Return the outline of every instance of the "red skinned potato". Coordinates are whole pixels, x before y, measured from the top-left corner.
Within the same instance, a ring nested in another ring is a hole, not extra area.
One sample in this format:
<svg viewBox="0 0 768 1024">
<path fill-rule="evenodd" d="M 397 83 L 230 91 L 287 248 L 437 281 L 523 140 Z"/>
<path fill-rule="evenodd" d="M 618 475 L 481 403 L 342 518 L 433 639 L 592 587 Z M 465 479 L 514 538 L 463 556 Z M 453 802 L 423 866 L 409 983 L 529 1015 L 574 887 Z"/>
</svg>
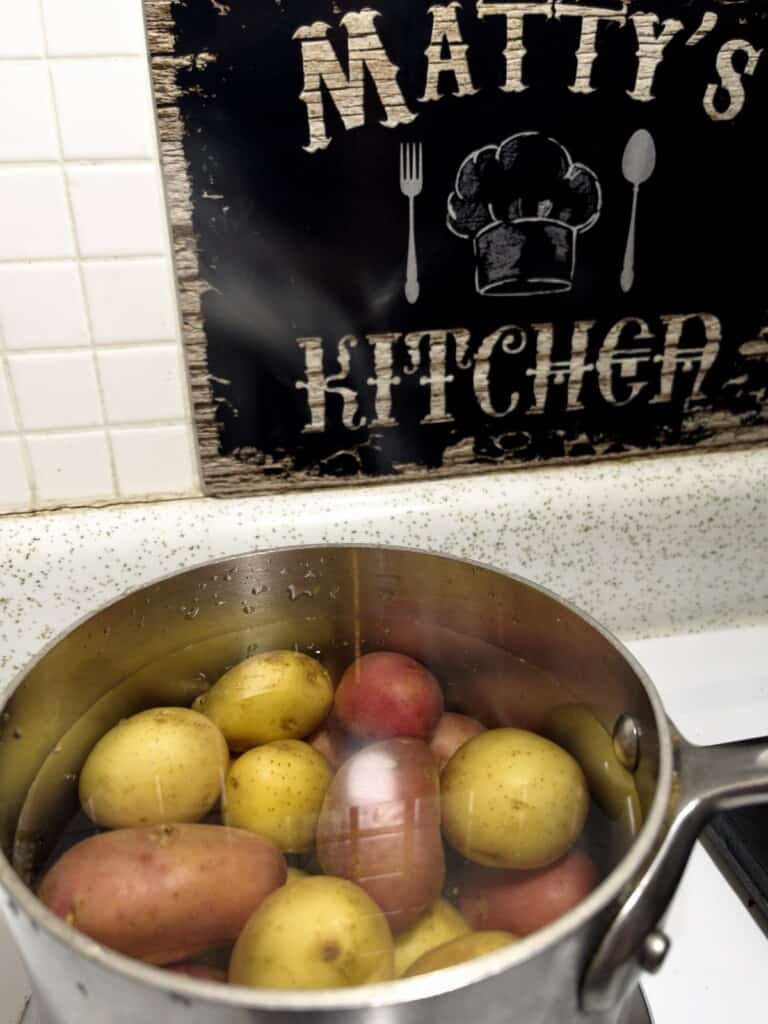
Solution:
<svg viewBox="0 0 768 1024">
<path fill-rule="evenodd" d="M 324 873 L 356 882 L 382 909 L 393 932 L 399 932 L 411 926 L 423 911 L 440 896 L 444 880 L 444 858 L 440 830 L 440 805 L 438 772 L 433 756 L 426 744 L 419 740 L 399 738 L 379 742 L 361 750 L 342 765 L 328 789 L 318 823 L 316 840 L 318 857 Z"/>
<path fill-rule="evenodd" d="M 474 718 L 458 713 L 445 712 L 440 718 L 429 745 L 440 771 L 458 748 L 474 736 L 486 730 L 484 726 Z"/>
<path fill-rule="evenodd" d="M 438 682 L 425 666 L 406 655 L 390 652 L 375 652 L 361 656 L 345 670 L 335 695 L 334 709 L 337 719 L 345 730 L 358 737 L 369 739 L 382 739 L 396 737 L 427 739 L 431 736 L 443 711 L 443 694 Z"/>
<path fill-rule="evenodd" d="M 459 905 L 462 913 L 474 929 L 511 931 L 520 936 L 524 936 L 545 926 L 575 906 L 590 893 L 599 880 L 598 871 L 593 861 L 582 850 L 574 849 L 553 865 L 539 870 L 523 871 L 476 868 L 469 870 L 459 884 Z"/>
<path fill-rule="evenodd" d="M 88 838 L 68 850 L 44 876 L 37 895 L 50 910 L 77 929 L 117 951 L 159 966 L 188 960 L 212 947 L 234 942 L 249 917 L 267 895 L 286 882 L 285 860 L 275 844 L 244 830 L 212 825 L 183 824 L 121 829 Z"/>
</svg>

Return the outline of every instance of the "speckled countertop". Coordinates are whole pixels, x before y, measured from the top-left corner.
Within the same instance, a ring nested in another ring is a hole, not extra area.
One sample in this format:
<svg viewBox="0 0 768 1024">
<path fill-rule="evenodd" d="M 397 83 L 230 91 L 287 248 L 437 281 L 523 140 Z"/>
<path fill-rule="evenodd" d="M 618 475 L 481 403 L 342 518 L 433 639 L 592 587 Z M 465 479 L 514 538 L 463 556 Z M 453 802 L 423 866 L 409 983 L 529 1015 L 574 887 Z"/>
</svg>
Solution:
<svg viewBox="0 0 768 1024">
<path fill-rule="evenodd" d="M 465 557 L 518 573 L 572 600 L 626 639 L 768 621 L 768 448 L 738 452 L 675 456 L 495 474 L 424 483 L 386 485 L 232 500 L 200 499 L 0 518 L 0 691 L 31 655 L 79 617 L 155 577 L 211 559 L 253 549 L 305 543 L 344 542 L 406 545 Z"/>
</svg>

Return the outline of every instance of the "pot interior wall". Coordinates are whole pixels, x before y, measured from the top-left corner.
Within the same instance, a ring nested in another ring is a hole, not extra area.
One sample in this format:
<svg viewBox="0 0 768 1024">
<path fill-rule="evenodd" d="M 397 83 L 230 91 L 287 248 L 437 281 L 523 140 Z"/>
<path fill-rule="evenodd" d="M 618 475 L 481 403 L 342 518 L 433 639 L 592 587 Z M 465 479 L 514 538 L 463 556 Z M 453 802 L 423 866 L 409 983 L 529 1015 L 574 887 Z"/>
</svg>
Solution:
<svg viewBox="0 0 768 1024">
<path fill-rule="evenodd" d="M 608 730 L 623 711 L 633 715 L 641 727 L 641 759 L 636 778 L 644 810 L 652 797 L 657 768 L 656 723 L 641 680 L 612 640 L 562 603 L 525 582 L 469 563 L 416 552 L 384 548 L 317 547 L 251 554 L 182 573 L 130 594 L 81 624 L 50 648 L 22 679 L 2 715 L 0 742 L 0 844 L 23 878 L 30 880 L 46 858 L 77 804 L 77 777 L 86 755 L 98 738 L 121 718 L 153 705 L 187 705 L 229 666 L 257 651 L 291 647 L 320 657 L 336 679 L 357 654 L 380 649 L 398 650 L 425 662 L 443 683 L 448 707 L 479 717 L 488 725 L 512 724 L 537 729 L 553 706 L 586 703 Z"/>
</svg>

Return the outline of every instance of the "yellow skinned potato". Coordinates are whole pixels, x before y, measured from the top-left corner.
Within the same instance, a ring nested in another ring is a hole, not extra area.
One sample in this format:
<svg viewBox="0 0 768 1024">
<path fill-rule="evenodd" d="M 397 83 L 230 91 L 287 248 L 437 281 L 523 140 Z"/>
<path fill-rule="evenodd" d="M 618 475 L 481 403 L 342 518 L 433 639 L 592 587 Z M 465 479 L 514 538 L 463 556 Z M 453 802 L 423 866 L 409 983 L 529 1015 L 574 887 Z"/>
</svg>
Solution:
<svg viewBox="0 0 768 1024">
<path fill-rule="evenodd" d="M 441 776 L 442 826 L 446 838 L 453 847 L 470 860 L 486 866 L 525 869 L 544 867 L 561 857 L 571 846 L 582 830 L 588 809 L 589 795 L 583 772 L 574 758 L 559 746 L 533 733 L 518 729 L 500 728 L 481 733 L 459 748 L 446 765 Z"/>
<path fill-rule="evenodd" d="M 315 730 L 326 717 L 333 701 L 333 685 L 326 669 L 313 658 L 296 651 L 278 650 L 258 654 L 236 665 L 219 678 L 209 691 L 197 698 L 193 706 L 213 721 L 224 735 L 231 749 L 241 751 L 280 739 L 302 739 Z"/>
<path fill-rule="evenodd" d="M 221 793 L 229 762 L 227 744 L 222 734 L 208 718 L 188 708 L 166 707 L 144 711 L 123 720 L 105 734 L 92 749 L 82 769 L 79 782 L 79 795 L 83 809 L 96 824 L 110 828 L 117 828 L 168 823 L 187 823 L 199 821 L 211 810 Z"/>
<path fill-rule="evenodd" d="M 290 884 L 303 878 L 310 877 L 305 870 L 288 865 L 285 885 Z"/>
<path fill-rule="evenodd" d="M 226 824 L 262 835 L 276 843 L 283 852 L 303 853 L 313 846 L 316 825 L 326 791 L 332 778 L 332 771 L 326 759 L 306 743 L 296 740 L 280 740 L 249 750 L 236 760 L 227 777 L 224 814 Z"/>
<path fill-rule="evenodd" d="M 326 989 L 384 981 L 393 978 L 393 953 L 391 933 L 382 912 L 360 887 L 346 880 L 325 876 L 297 879 L 273 893 L 250 918 L 235 945 L 229 967 L 229 981 L 234 984 L 291 989 Z"/>
<path fill-rule="evenodd" d="M 543 726 L 544 733 L 574 756 L 583 769 L 593 797 L 600 808 L 613 820 L 622 823 L 629 838 L 637 834 L 642 824 L 642 812 L 634 777 L 617 759 L 611 735 L 591 709 L 584 705 L 571 704 L 557 706 L 550 712 Z"/>
<path fill-rule="evenodd" d="M 394 946 L 395 968 L 395 977 L 401 977 L 409 967 L 425 953 L 471 931 L 470 927 L 458 910 L 445 900 L 440 899 L 421 915 L 414 925 L 396 937 Z"/>
<path fill-rule="evenodd" d="M 517 941 L 517 936 L 505 931 L 479 931 L 463 935 L 425 953 L 405 971 L 404 977 L 410 977 L 449 967 L 475 958 Z"/>
</svg>

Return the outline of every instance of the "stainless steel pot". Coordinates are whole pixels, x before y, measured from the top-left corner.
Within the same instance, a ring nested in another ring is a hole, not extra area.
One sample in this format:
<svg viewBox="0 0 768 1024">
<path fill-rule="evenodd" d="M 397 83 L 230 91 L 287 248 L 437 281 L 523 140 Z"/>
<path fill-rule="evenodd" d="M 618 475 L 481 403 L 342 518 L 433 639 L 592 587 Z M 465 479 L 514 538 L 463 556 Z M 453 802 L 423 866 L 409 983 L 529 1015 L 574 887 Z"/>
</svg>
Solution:
<svg viewBox="0 0 768 1024">
<path fill-rule="evenodd" d="M 668 945 L 659 925 L 698 833 L 713 811 L 768 799 L 768 739 L 705 749 L 688 744 L 669 723 L 654 687 L 630 654 L 596 622 L 538 586 L 475 564 L 408 550 L 368 547 L 314 547 L 248 554 L 175 575 L 128 595 L 84 621 L 46 649 L 18 679 L 2 717 L 0 749 L 0 903 L 17 940 L 45 1014 L 58 1024 L 132 1024 L 155 1020 L 170 1024 L 243 1024 L 289 1017 L 294 1024 L 433 1024 L 562 1024 L 584 1020 L 615 1024 L 642 971 L 659 967 Z M 636 835 L 618 842 L 612 871 L 586 900 L 559 920 L 517 944 L 446 971 L 350 990 L 289 992 L 228 987 L 169 974 L 107 950 L 65 924 L 41 906 L 28 885 L 75 804 L 77 774 L 92 743 L 121 717 L 157 703 L 187 703 L 226 667 L 256 650 L 295 645 L 321 654 L 330 666 L 343 667 L 358 651 L 386 647 L 426 660 L 443 682 L 452 703 L 500 723 L 566 703 L 587 703 L 601 722 L 614 725 L 615 756 L 633 770 L 644 821 Z"/>
</svg>

